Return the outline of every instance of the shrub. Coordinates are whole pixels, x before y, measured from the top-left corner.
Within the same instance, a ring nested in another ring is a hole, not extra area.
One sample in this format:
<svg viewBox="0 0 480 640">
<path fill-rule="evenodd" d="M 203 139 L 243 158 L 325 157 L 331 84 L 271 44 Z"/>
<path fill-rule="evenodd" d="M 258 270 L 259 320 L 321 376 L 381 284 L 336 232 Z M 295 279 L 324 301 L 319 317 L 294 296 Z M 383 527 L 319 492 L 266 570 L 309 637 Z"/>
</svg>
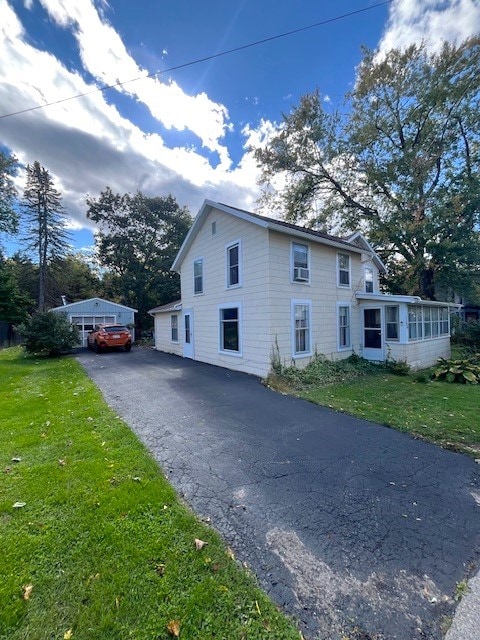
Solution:
<svg viewBox="0 0 480 640">
<path fill-rule="evenodd" d="M 410 366 L 405 360 L 401 360 L 387 359 L 385 362 L 385 368 L 391 373 L 395 375 L 401 376 L 405 376 L 409 375 L 410 371 Z"/>
<path fill-rule="evenodd" d="M 438 365 L 433 372 L 432 377 L 436 380 L 443 380 L 450 383 L 477 384 L 480 382 L 480 352 L 467 358 L 461 359 L 449 359 L 439 358 Z"/>
<path fill-rule="evenodd" d="M 64 314 L 57 314 L 50 311 L 35 314 L 31 318 L 21 329 L 23 340 L 23 346 L 28 353 L 51 356 L 70 351 L 75 346 L 79 343 L 79 335 L 77 327 L 69 322 L 67 318 Z"/>
<path fill-rule="evenodd" d="M 474 350 L 480 350 L 480 321 L 469 320 L 467 321 L 458 321 L 454 332 L 451 339 L 456 343 Z"/>
</svg>

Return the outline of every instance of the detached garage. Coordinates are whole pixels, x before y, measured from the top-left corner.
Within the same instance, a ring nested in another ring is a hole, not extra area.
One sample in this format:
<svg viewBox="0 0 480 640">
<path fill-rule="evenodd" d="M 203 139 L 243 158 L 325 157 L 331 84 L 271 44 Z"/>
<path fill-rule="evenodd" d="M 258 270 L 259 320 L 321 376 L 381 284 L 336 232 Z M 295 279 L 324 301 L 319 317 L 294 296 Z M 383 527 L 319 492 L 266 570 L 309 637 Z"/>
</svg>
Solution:
<svg viewBox="0 0 480 640">
<path fill-rule="evenodd" d="M 134 324 L 134 315 L 138 310 L 120 304 L 99 298 L 92 298 L 85 300 L 76 302 L 57 307 L 51 310 L 53 312 L 66 314 L 70 322 L 77 325 L 80 333 L 81 341 L 81 346 L 86 346 L 88 333 L 93 330 L 94 325 L 104 323 L 113 323 L 125 325 L 131 328 L 133 340 L 134 338 L 133 326 Z"/>
</svg>

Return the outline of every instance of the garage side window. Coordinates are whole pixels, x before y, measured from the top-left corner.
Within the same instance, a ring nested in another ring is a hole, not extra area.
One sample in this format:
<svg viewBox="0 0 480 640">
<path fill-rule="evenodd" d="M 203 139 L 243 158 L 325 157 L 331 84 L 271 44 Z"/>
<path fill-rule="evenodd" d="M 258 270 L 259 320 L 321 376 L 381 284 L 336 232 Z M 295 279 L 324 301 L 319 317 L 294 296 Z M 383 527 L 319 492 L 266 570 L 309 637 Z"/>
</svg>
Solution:
<svg viewBox="0 0 480 640">
<path fill-rule="evenodd" d="M 174 314 L 176 315 L 171 315 L 171 341 L 177 343 L 178 343 L 178 315 Z"/>
</svg>

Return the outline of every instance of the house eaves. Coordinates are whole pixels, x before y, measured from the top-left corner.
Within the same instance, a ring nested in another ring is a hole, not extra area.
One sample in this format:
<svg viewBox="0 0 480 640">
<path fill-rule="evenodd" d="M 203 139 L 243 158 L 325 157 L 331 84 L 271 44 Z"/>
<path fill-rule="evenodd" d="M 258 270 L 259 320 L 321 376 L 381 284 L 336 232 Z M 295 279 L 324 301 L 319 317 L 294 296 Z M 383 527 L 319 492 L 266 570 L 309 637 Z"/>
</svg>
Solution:
<svg viewBox="0 0 480 640">
<path fill-rule="evenodd" d="M 223 212 L 256 225 L 262 228 L 295 237 L 340 249 L 351 251 L 355 253 L 372 253 L 373 257 L 376 256 L 375 252 L 367 250 L 354 244 L 346 240 L 317 231 L 266 217 L 220 203 L 209 200 L 205 200 L 176 257 L 170 270 L 179 271 L 181 265 L 198 232 L 202 226 L 205 219 L 212 209 L 216 209 Z"/>
</svg>

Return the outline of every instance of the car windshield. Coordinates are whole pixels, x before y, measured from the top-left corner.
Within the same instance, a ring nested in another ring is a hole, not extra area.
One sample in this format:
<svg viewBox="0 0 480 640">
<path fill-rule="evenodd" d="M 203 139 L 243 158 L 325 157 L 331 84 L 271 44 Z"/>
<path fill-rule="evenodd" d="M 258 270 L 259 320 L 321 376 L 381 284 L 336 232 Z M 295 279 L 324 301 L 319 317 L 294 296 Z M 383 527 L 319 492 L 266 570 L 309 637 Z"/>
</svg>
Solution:
<svg viewBox="0 0 480 640">
<path fill-rule="evenodd" d="M 110 333 L 117 333 L 127 331 L 129 330 L 124 326 L 105 326 L 107 327 L 103 327 L 103 331 Z"/>
</svg>

